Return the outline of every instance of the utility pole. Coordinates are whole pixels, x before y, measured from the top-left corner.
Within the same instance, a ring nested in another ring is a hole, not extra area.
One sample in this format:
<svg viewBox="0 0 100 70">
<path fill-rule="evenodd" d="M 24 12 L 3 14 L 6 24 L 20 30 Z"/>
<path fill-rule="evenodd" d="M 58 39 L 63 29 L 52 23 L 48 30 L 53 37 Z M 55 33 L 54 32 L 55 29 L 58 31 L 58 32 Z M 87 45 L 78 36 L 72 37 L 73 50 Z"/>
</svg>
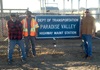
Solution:
<svg viewBox="0 0 100 70">
<path fill-rule="evenodd" d="M 2 0 L 0 0 L 0 4 L 1 14 L 1 18 L 3 15 L 3 4 Z"/>
<path fill-rule="evenodd" d="M 98 14 L 100 11 L 100 0 L 98 0 Z"/>
<path fill-rule="evenodd" d="M 2 36 L 3 34 L 3 2 L 4 1 L 0 0 L 0 5 L 1 9 L 0 7 L 1 11 L 1 17 L 2 29 Z"/>
<path fill-rule="evenodd" d="M 73 0 L 71 0 L 71 11 L 73 14 Z"/>
<path fill-rule="evenodd" d="M 40 1 L 40 14 L 41 12 L 41 0 Z"/>
<path fill-rule="evenodd" d="M 80 9 L 79 11 L 80 7 L 80 0 L 78 0 L 78 15 L 79 13 Z"/>
<path fill-rule="evenodd" d="M 65 13 L 65 0 L 63 0 L 63 16 Z"/>
<path fill-rule="evenodd" d="M 4 1 L 0 0 L 0 4 L 1 14 L 1 19 L 3 16 L 3 2 Z"/>
<path fill-rule="evenodd" d="M 86 10 L 87 8 L 87 0 L 86 1 Z"/>
<path fill-rule="evenodd" d="M 46 13 L 46 0 L 45 1 L 45 15 Z"/>
<path fill-rule="evenodd" d="M 42 12 L 45 13 L 45 0 L 41 0 L 42 4 L 41 7 L 42 5 Z"/>
<path fill-rule="evenodd" d="M 98 18 L 100 18 L 100 13 L 99 15 L 100 9 L 100 0 L 98 0 L 98 11 L 97 15 L 98 13 Z"/>
</svg>

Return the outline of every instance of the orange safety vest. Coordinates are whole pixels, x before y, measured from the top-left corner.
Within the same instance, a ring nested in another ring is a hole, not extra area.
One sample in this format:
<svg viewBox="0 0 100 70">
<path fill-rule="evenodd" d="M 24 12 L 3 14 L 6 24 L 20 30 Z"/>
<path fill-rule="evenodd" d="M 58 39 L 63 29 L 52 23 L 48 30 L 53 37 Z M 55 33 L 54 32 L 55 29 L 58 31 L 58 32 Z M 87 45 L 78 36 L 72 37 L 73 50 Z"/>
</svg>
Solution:
<svg viewBox="0 0 100 70">
<path fill-rule="evenodd" d="M 36 28 L 40 27 L 37 25 L 39 24 L 35 21 L 36 20 L 32 18 L 31 23 L 31 27 L 30 36 L 36 36 Z M 27 21 L 28 20 L 24 19 L 21 21 L 23 25 L 23 34 L 24 36 L 28 36 L 28 29 L 27 26 L 28 28 L 27 24 L 28 26 Z"/>
</svg>

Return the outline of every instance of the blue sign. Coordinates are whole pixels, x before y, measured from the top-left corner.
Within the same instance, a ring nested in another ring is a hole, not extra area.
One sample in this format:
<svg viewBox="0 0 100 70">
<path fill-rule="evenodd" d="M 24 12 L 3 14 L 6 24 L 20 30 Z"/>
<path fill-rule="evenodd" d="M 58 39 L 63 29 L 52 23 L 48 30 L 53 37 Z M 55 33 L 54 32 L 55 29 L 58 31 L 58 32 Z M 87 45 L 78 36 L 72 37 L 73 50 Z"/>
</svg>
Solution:
<svg viewBox="0 0 100 70">
<path fill-rule="evenodd" d="M 40 16 L 36 16 L 36 21 L 38 22 L 39 26 L 38 33 L 38 37 L 36 38 L 75 38 L 80 36 L 80 16 L 78 15 L 42 15 Z"/>
</svg>

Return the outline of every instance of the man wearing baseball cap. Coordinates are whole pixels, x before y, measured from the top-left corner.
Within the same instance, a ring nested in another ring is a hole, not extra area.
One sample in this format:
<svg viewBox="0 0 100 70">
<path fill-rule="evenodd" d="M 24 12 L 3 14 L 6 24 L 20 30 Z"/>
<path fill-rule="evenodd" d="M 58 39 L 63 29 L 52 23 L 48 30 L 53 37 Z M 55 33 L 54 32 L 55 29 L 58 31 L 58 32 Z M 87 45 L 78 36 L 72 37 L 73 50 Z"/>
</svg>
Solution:
<svg viewBox="0 0 100 70">
<path fill-rule="evenodd" d="M 18 15 L 17 17 L 15 13 L 12 13 L 10 17 L 10 21 L 9 19 L 6 25 L 6 26 L 8 30 L 8 40 L 9 38 L 8 43 L 8 64 L 12 64 L 12 58 L 13 60 L 12 56 L 14 49 L 14 48 L 16 44 L 19 45 L 20 49 L 21 47 L 22 57 L 22 62 L 25 62 L 26 60 L 26 56 L 25 52 L 24 43 L 22 39 L 22 35 L 23 29 L 22 28 L 22 24 L 18 19 Z"/>
<path fill-rule="evenodd" d="M 84 46 L 85 57 L 86 59 L 90 59 L 92 56 L 92 37 L 95 36 L 95 21 L 94 17 L 91 16 L 89 8 L 88 10 L 87 8 L 85 12 L 86 16 L 83 17 L 81 23 L 81 30 L 82 38 L 84 42 L 83 44 Z"/>
</svg>

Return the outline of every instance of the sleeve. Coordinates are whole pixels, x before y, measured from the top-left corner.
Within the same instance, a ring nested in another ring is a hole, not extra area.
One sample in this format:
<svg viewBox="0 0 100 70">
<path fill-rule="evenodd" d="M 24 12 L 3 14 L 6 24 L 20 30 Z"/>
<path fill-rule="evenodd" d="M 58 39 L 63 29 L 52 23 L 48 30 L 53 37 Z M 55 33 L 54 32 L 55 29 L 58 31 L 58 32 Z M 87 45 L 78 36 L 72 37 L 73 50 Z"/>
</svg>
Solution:
<svg viewBox="0 0 100 70">
<path fill-rule="evenodd" d="M 35 28 L 39 28 L 39 26 L 37 22 L 35 20 Z"/>
<path fill-rule="evenodd" d="M 82 30 L 83 18 L 82 18 L 80 22 L 80 38 L 82 35 Z"/>
<path fill-rule="evenodd" d="M 8 30 L 8 22 L 6 20 L 6 27 Z"/>
<path fill-rule="evenodd" d="M 34 19 L 32 19 L 35 24 L 35 28 L 39 28 L 38 22 Z"/>
</svg>

